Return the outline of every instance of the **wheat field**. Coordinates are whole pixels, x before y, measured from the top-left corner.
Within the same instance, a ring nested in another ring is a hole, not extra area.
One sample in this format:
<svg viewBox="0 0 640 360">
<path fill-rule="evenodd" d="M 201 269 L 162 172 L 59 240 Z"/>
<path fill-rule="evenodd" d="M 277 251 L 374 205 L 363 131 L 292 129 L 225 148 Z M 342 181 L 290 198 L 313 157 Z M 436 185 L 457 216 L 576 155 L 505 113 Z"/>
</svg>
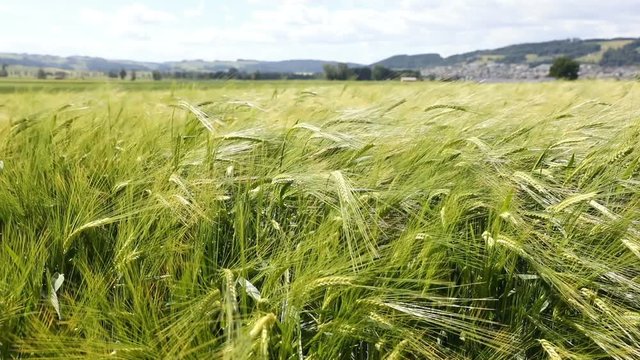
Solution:
<svg viewBox="0 0 640 360">
<path fill-rule="evenodd" d="M 0 358 L 175 359 L 640 359 L 640 83 L 579 81 L 532 84 L 272 82 L 266 83 L 176 84 L 145 89 L 109 85 L 86 88 L 24 89 L 0 96 Z"/>
</svg>

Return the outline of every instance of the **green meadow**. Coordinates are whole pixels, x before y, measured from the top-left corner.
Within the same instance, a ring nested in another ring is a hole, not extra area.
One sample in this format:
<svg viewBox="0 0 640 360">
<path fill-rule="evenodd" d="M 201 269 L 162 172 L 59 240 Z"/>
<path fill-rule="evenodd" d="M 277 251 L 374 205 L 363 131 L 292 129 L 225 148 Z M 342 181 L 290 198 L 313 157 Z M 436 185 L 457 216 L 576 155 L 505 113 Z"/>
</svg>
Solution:
<svg viewBox="0 0 640 360">
<path fill-rule="evenodd" d="M 528 84 L 297 82 L 132 83 L 4 81 L 0 83 L 0 359 L 408 359 L 640 359 L 640 82 L 577 81 Z"/>
</svg>

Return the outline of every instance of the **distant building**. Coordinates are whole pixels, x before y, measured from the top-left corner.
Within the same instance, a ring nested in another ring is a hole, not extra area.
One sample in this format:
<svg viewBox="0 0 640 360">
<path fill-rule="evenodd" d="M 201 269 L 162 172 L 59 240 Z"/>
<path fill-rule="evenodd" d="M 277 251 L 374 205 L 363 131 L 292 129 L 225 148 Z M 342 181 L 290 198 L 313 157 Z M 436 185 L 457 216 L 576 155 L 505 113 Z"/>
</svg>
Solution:
<svg viewBox="0 0 640 360">
<path fill-rule="evenodd" d="M 402 82 L 416 82 L 418 79 L 415 77 L 401 77 L 400 80 Z"/>
</svg>

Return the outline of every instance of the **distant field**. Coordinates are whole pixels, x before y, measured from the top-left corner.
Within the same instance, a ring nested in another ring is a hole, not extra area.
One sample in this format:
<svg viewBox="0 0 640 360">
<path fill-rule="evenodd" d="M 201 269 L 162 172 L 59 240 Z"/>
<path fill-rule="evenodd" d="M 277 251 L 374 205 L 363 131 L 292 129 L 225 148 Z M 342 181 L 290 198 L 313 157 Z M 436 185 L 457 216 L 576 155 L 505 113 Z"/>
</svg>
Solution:
<svg viewBox="0 0 640 360">
<path fill-rule="evenodd" d="M 0 81 L 0 358 L 211 359 L 639 359 L 640 349 L 640 82 L 574 82 L 491 84 L 448 83 L 210 82 L 195 83 L 145 82 Z"/>
<path fill-rule="evenodd" d="M 102 89 L 114 89 L 132 91 L 151 90 L 179 88 L 185 89 L 192 88 L 204 89 L 211 88 L 217 88 L 223 86 L 228 86 L 232 82 L 212 81 L 193 82 L 179 81 L 155 81 L 143 80 L 141 81 L 119 80 L 92 79 L 88 80 L 42 80 L 30 79 L 11 78 L 7 79 L 0 79 L 0 93 L 19 93 L 28 92 L 32 93 L 45 92 L 73 92 Z"/>
<path fill-rule="evenodd" d="M 623 47 L 633 42 L 633 40 L 612 40 L 600 42 L 601 48 L 599 52 L 583 56 L 577 59 L 578 61 L 585 62 L 596 63 L 601 61 L 603 55 L 607 50 L 614 49 L 618 49 Z"/>
</svg>

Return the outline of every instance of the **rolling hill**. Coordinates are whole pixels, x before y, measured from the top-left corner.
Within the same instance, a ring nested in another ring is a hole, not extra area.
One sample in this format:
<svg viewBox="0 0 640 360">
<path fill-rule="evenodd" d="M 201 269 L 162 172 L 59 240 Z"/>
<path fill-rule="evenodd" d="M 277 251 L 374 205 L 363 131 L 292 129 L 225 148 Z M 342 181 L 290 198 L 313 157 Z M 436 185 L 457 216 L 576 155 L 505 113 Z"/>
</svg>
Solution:
<svg viewBox="0 0 640 360">
<path fill-rule="evenodd" d="M 552 62 L 554 58 L 563 55 L 575 58 L 584 63 L 597 64 L 604 66 L 617 66 L 640 65 L 640 38 L 614 38 L 612 39 L 573 39 L 517 44 L 490 50 L 480 50 L 444 57 L 436 53 L 431 53 L 412 55 L 396 55 L 376 62 L 368 66 L 380 65 L 394 69 L 421 69 L 445 65 L 453 66 L 472 63 L 483 63 L 492 62 L 512 64 L 528 64 L 533 66 Z M 316 73 L 322 72 L 325 64 L 336 64 L 336 61 L 311 60 L 307 59 L 275 61 L 266 61 L 239 59 L 234 61 L 208 60 L 189 60 L 166 62 L 145 62 L 129 60 L 114 60 L 97 57 L 79 56 L 62 57 L 58 56 L 9 53 L 0 53 L 0 64 L 23 67 L 33 69 L 42 68 L 69 71 L 107 72 L 122 69 L 141 71 L 189 71 L 204 72 L 223 71 L 233 68 L 246 72 Z M 349 67 L 367 66 L 348 62 Z"/>
<path fill-rule="evenodd" d="M 494 62 L 514 64 L 529 64 L 533 66 L 546 63 L 551 63 L 554 58 L 562 55 L 575 58 L 584 63 L 591 63 L 606 66 L 640 65 L 640 39 L 634 38 L 616 38 L 612 39 L 595 39 L 583 40 L 577 39 L 559 40 L 536 43 L 523 43 L 490 50 L 479 50 L 442 58 L 437 54 L 426 54 L 393 56 L 375 63 L 372 65 L 381 65 L 396 69 L 418 69 L 446 65 L 456 65 L 475 62 Z"/>
<path fill-rule="evenodd" d="M 430 54 L 408 55 L 396 55 L 372 64 L 373 65 L 381 65 L 389 68 L 398 69 L 417 69 L 432 66 L 442 65 L 444 61 L 440 54 L 434 53 L 428 53 Z"/>
<path fill-rule="evenodd" d="M 8 53 L 0 53 L 0 63 L 12 66 L 21 66 L 35 68 L 42 68 L 57 69 L 69 71 L 90 71 L 105 72 L 122 69 L 141 71 L 199 71 L 203 72 L 218 71 L 223 71 L 233 68 L 248 72 L 274 72 L 309 73 L 322 72 L 325 64 L 337 64 L 337 61 L 308 60 L 304 59 L 300 60 L 269 61 L 247 60 L 241 59 L 233 61 L 222 61 L 188 60 L 168 62 L 143 62 L 128 60 L 113 60 L 96 57 L 78 56 L 63 57 L 57 56 Z M 349 63 L 349 67 L 364 66 L 354 63 Z"/>
</svg>

